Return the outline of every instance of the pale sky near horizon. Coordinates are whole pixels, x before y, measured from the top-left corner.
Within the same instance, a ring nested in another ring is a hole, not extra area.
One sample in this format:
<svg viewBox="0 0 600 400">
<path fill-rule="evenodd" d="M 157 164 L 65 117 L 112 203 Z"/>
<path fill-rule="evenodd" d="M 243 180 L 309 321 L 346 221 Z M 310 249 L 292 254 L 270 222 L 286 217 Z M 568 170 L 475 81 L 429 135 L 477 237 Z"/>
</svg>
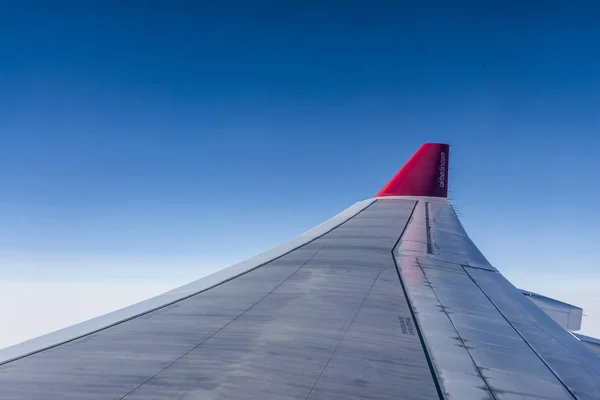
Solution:
<svg viewBox="0 0 600 400">
<path fill-rule="evenodd" d="M 0 347 L 139 301 L 276 246 L 325 220 L 359 200 L 373 196 L 423 141 L 451 143 L 449 187 L 468 233 L 489 260 L 517 286 L 584 307 L 584 333 L 600 336 L 600 245 L 600 218 L 597 211 L 600 140 L 600 24 L 600 4 L 561 1 L 538 4 L 503 2 L 418 2 L 262 1 L 258 7 L 246 2 L 33 2 L 7 2 L 0 18 L 0 326 Z"/>
<path fill-rule="evenodd" d="M 99 283 L 75 282 L 58 283 L 36 282 L 0 282 L 0 320 L 11 329 L 0 331 L 0 349 L 105 314 L 165 292 L 190 281 L 170 281 L 172 282 L 138 283 L 105 282 Z M 521 282 L 530 284 L 526 289 L 555 296 L 561 300 L 584 307 L 584 314 L 581 333 L 600 338 L 600 305 L 597 300 L 597 289 L 598 281 L 580 277 L 546 276 L 542 278 L 504 274 L 515 284 Z"/>
</svg>

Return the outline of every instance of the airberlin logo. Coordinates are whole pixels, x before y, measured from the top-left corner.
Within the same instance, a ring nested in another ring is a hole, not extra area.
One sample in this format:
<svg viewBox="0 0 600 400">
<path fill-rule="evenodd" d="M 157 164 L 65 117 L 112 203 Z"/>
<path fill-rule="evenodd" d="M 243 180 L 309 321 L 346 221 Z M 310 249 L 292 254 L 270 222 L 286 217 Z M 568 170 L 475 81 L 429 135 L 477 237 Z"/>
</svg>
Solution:
<svg viewBox="0 0 600 400">
<path fill-rule="evenodd" d="M 445 171 L 446 167 L 446 154 L 445 152 L 441 152 L 440 158 L 439 173 L 438 181 L 439 183 L 439 187 L 443 188 L 445 187 L 445 183 L 446 173 Z"/>
</svg>

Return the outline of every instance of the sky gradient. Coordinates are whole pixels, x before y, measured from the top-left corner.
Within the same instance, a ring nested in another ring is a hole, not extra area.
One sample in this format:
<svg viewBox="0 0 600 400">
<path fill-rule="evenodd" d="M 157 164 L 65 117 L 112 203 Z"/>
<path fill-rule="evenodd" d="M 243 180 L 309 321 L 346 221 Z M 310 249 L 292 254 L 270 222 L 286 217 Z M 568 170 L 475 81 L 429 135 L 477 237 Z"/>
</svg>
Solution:
<svg viewBox="0 0 600 400">
<path fill-rule="evenodd" d="M 600 310 L 595 289 L 600 280 L 598 155 L 600 151 L 600 5 L 552 1 L 538 3 L 440 2 L 271 1 L 177 2 L 8 2 L 0 15 L 0 268 L 8 299 L 13 326 L 27 316 L 34 317 L 36 307 L 20 310 L 21 299 L 48 304 L 67 285 L 106 285 L 114 308 L 135 300 L 131 293 L 147 294 L 184 283 L 268 249 L 303 232 L 359 200 L 373 196 L 423 141 L 450 142 L 450 195 L 463 214 L 462 220 L 471 237 L 490 261 L 517 285 L 584 306 L 595 331 L 583 331 L 600 336 Z M 75 315 L 65 304 L 96 304 L 95 313 L 110 310 L 93 289 L 84 300 L 79 290 L 57 310 L 55 322 Z M 46 285 L 46 290 L 17 290 L 15 285 Z"/>
</svg>

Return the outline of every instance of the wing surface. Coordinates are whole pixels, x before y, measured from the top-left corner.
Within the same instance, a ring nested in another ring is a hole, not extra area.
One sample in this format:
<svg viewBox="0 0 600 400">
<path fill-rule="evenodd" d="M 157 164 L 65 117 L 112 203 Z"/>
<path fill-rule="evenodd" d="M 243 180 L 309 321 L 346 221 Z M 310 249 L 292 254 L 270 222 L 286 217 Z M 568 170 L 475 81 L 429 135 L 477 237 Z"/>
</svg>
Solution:
<svg viewBox="0 0 600 400">
<path fill-rule="evenodd" d="M 600 399 L 600 359 L 520 292 L 487 261 L 467 235 L 447 199 L 449 146 L 441 144 L 425 144 L 373 199 L 363 201 L 289 243 L 264 254 L 163 295 L 85 323 L 0 351 L 0 399 L 475 399 Z"/>
</svg>

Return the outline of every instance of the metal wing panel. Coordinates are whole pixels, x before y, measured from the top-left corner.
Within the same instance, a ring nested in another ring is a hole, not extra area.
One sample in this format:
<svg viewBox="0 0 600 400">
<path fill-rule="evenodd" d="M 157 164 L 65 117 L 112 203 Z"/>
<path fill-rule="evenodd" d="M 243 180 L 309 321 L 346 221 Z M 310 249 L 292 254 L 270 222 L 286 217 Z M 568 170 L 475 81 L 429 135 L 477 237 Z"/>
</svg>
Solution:
<svg viewBox="0 0 600 400">
<path fill-rule="evenodd" d="M 3 399 L 87 399 L 226 398 L 245 399 L 272 398 L 349 399 L 362 397 L 385 399 L 400 394 L 407 399 L 425 399 L 438 398 L 435 382 L 396 271 L 391 251 L 403 231 L 412 212 L 415 201 L 378 201 L 326 234 L 275 260 L 217 286 L 146 314 L 83 337 L 0 366 L 0 385 Z M 374 236 L 355 234 L 366 226 L 372 226 Z"/>
<path fill-rule="evenodd" d="M 421 218 L 411 220 L 394 253 L 402 279 L 414 311 L 441 386 L 446 398 L 501 399 L 535 398 L 551 399 L 600 398 L 600 380 L 597 374 L 599 360 L 517 290 L 488 263 L 467 236 L 450 206 L 442 201 L 419 201 L 413 215 Z"/>
<path fill-rule="evenodd" d="M 600 356 L 600 341 L 599 339 L 580 334 L 576 333 L 573 333 L 574 336 L 589 349 L 595 353 Z"/>
<path fill-rule="evenodd" d="M 583 309 L 564 302 L 522 289 L 519 289 L 524 295 L 541 309 L 563 328 L 570 331 L 576 331 L 581 329 L 581 325 L 583 314 Z"/>
<path fill-rule="evenodd" d="M 520 293 L 514 286 L 499 274 L 487 274 L 483 271 L 466 267 L 467 272 L 503 315 L 515 328 L 519 333 L 571 391 L 575 395 L 600 396 L 600 359 L 583 346 L 569 333 L 560 327 L 557 323 Z"/>
<path fill-rule="evenodd" d="M 84 322 L 39 337 L 5 349 L 0 349 L 0 365 L 8 361 L 52 347 L 139 316 L 181 300 L 223 283 L 261 266 L 305 245 L 338 227 L 371 205 L 376 199 L 368 199 L 357 203 L 328 220 L 288 242 L 266 252 L 205 277 L 158 296 Z"/>
<path fill-rule="evenodd" d="M 36 352 L 14 361 L 5 361 L 16 353 L 0 352 L 1 399 L 89 399 L 224 398 L 247 399 L 265 398 L 344 399 L 360 398 L 453 399 L 599 399 L 599 360 L 502 277 L 471 242 L 446 199 L 389 197 L 361 204 L 278 251 L 231 268 L 228 272 L 187 285 L 151 302 L 100 321 L 114 321 L 97 329 L 91 324 L 20 347 Z"/>
<path fill-rule="evenodd" d="M 531 394 L 521 388 L 517 391 L 513 378 L 516 372 L 521 378 L 536 382 L 536 392 L 541 398 L 558 399 L 568 399 L 572 398 L 556 378 L 495 308 L 491 306 L 481 291 L 468 277 L 464 269 L 462 275 L 454 270 L 444 272 L 436 261 L 421 262 L 415 259 L 399 258 L 398 263 L 409 297 L 424 335 L 427 348 L 435 366 L 446 398 L 451 399 L 477 399 L 502 398 L 504 392 L 523 395 Z M 461 291 L 444 284 L 460 282 Z M 540 393 L 552 393 L 552 397 L 543 397 Z"/>
</svg>

